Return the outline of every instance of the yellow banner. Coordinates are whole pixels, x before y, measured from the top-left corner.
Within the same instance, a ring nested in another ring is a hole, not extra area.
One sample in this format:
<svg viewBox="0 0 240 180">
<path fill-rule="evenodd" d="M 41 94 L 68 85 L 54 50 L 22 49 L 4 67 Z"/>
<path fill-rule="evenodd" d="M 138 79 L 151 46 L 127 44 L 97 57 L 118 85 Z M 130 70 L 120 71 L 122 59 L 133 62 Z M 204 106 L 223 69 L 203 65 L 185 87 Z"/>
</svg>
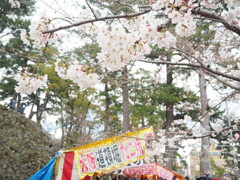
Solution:
<svg viewBox="0 0 240 180">
<path fill-rule="evenodd" d="M 132 132 L 100 141 L 87 145 L 82 146 L 78 148 L 70 149 L 70 151 L 74 151 L 77 165 L 78 169 L 79 176 L 81 179 L 88 175 L 93 175 L 93 173 L 104 173 L 116 170 L 126 165 L 139 159 L 144 158 L 147 145 L 147 140 L 155 135 L 152 128 L 148 128 L 146 129 Z"/>
</svg>

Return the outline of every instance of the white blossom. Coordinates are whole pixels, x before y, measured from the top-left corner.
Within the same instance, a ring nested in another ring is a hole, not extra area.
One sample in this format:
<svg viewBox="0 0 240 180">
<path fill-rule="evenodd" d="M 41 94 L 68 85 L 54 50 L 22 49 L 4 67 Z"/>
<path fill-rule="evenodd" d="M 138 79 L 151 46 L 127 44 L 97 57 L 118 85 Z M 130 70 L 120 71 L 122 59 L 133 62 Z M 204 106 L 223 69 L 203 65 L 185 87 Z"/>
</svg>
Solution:
<svg viewBox="0 0 240 180">
<path fill-rule="evenodd" d="M 21 32 L 20 36 L 22 41 L 23 41 L 23 43 L 29 46 L 31 45 L 28 39 L 27 38 L 27 33 L 25 29 L 22 29 Z"/>
<path fill-rule="evenodd" d="M 172 23 L 177 23 L 181 20 L 179 19 L 182 19 L 183 15 L 177 11 L 172 11 L 172 12 L 168 14 L 168 17 L 171 19 Z"/>
<path fill-rule="evenodd" d="M 15 14 L 11 12 L 12 13 L 7 14 L 6 16 L 14 21 L 19 17 Z"/>
<path fill-rule="evenodd" d="M 45 17 L 41 17 L 40 19 L 36 21 L 37 20 L 32 20 L 31 25 L 29 27 L 30 31 L 29 33 L 30 37 L 33 41 L 34 46 L 40 48 L 40 47 L 44 47 L 46 44 L 47 43 L 51 44 L 55 42 L 58 38 L 58 35 L 54 33 L 52 34 L 46 33 L 48 34 L 44 34 L 41 32 L 51 29 L 55 28 L 54 27 L 54 26 L 51 22 L 50 24 L 50 19 L 49 19 Z"/>
<path fill-rule="evenodd" d="M 60 66 L 60 60 L 58 60 L 55 64 L 55 70 L 60 77 L 64 79 L 68 79 L 71 80 L 79 86 L 80 88 L 85 89 L 93 86 L 98 83 L 99 83 L 99 76 L 95 73 L 88 72 L 88 69 L 87 69 L 80 64 L 79 63 L 78 61 L 74 61 L 73 64 L 66 66 Z"/>
<path fill-rule="evenodd" d="M 30 94 L 35 91 L 39 88 L 45 86 L 47 82 L 48 77 L 46 76 L 48 75 L 40 76 L 34 76 L 30 74 L 26 74 L 20 73 L 22 74 L 18 74 L 16 78 L 16 79 L 18 83 L 16 88 L 15 86 L 15 89 L 17 93 L 26 94 Z"/>
<path fill-rule="evenodd" d="M 11 8 L 20 8 L 20 4 L 19 1 L 15 0 L 9 0 L 9 2 L 11 6 Z"/>
<path fill-rule="evenodd" d="M 223 130 L 222 125 L 215 123 L 211 123 L 212 128 L 218 133 L 219 133 Z"/>
</svg>

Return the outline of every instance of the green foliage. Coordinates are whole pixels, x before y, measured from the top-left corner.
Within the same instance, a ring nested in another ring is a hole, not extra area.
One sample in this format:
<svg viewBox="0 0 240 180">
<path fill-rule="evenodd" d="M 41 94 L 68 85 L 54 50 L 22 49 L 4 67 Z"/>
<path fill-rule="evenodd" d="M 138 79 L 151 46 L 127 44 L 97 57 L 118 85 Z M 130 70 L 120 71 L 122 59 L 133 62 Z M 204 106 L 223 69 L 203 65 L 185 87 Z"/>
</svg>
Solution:
<svg viewBox="0 0 240 180">
<path fill-rule="evenodd" d="M 143 127 L 146 126 L 150 126 L 163 125 L 165 117 L 165 110 L 164 106 L 168 103 L 172 103 L 177 106 L 181 102 L 191 103 L 195 103 L 199 98 L 191 91 L 187 92 L 182 88 L 177 87 L 173 84 L 167 85 L 169 84 L 160 84 L 151 76 L 150 72 L 142 69 L 139 69 L 135 74 L 131 75 L 131 80 L 130 78 L 131 85 L 130 98 L 132 103 L 131 107 L 131 118 L 133 127 L 139 126 Z M 192 110 L 188 112 L 184 112 L 179 109 L 177 113 L 184 115 L 187 113 L 191 113 L 191 117 L 197 117 L 199 110 Z"/>
<path fill-rule="evenodd" d="M 92 61 L 95 60 L 96 60 L 97 53 L 101 52 L 100 51 L 100 47 L 96 44 L 92 43 L 94 44 L 86 44 L 82 47 L 81 48 L 77 48 L 72 52 L 70 53 L 74 53 L 77 60 L 78 59 L 81 63 L 85 63 L 89 65 L 90 66 Z"/>
<path fill-rule="evenodd" d="M 2 90 L 0 93 L 0 99 L 4 99 L 10 96 L 13 96 L 14 92 L 14 88 L 17 82 L 13 80 L 15 76 L 22 68 L 27 66 L 29 60 L 29 56 L 31 56 L 32 52 L 32 48 L 28 47 L 24 45 L 20 38 L 20 29 L 27 29 L 31 22 L 24 17 L 29 16 L 34 7 L 34 1 L 32 0 L 21 2 L 21 8 L 11 8 L 10 4 L 8 0 L 1 0 L 0 12 L 0 35 L 9 40 L 4 40 L 4 38 L 0 40 L 0 58 L 1 70 L 5 69 L 7 72 L 0 81 L 0 86 Z M 9 13 L 13 13 L 19 17 L 15 20 L 11 19 L 7 16 Z"/>
<path fill-rule="evenodd" d="M 186 160 L 184 159 L 183 158 L 179 153 L 175 152 L 172 156 L 172 158 L 176 158 L 177 159 L 178 157 L 179 161 L 174 163 L 172 167 L 172 170 L 179 174 L 183 174 L 185 173 L 185 169 L 188 168 L 188 164 Z"/>
<path fill-rule="evenodd" d="M 188 38 L 185 39 L 187 39 L 191 42 L 195 42 L 193 43 L 195 48 L 199 47 L 199 43 L 201 42 L 201 44 L 205 44 L 206 46 L 210 45 L 210 44 L 212 41 L 214 37 L 215 33 L 215 31 L 209 29 L 209 26 L 213 23 L 209 22 L 206 22 L 200 21 L 200 23 L 198 23 L 198 28 L 197 26 L 196 32 L 195 34 Z"/>
<path fill-rule="evenodd" d="M 213 173 L 213 177 L 216 178 L 222 178 L 224 176 L 225 170 L 224 168 L 218 166 L 212 157 L 210 157 L 210 162 Z"/>
<path fill-rule="evenodd" d="M 120 101 L 121 95 L 120 88 L 113 84 L 114 79 L 117 78 L 117 75 L 113 73 L 108 78 L 104 79 L 104 82 L 107 87 L 108 85 L 108 90 L 104 89 L 106 90 L 100 91 L 100 92 L 98 96 L 98 102 L 100 103 L 98 107 L 99 118 L 102 124 L 107 116 L 109 116 L 109 134 L 114 135 L 118 135 L 122 130 L 122 124 L 121 120 L 122 110 L 122 105 Z M 107 113 L 105 107 L 106 107 L 106 103 L 109 103 L 109 108 Z M 106 102 L 106 98 L 109 98 L 109 102 Z"/>
<path fill-rule="evenodd" d="M 153 80 L 150 74 L 150 72 L 143 69 L 139 69 L 136 73 L 137 74 L 132 74 L 130 78 L 130 85 L 131 89 L 129 95 L 130 93 L 130 102 L 132 102 L 130 107 L 131 113 L 132 128 L 133 127 L 144 127 L 154 125 L 158 125 L 162 124 L 163 117 L 163 111 L 161 110 L 160 103 L 155 100 L 158 96 L 157 92 L 160 92 L 158 91 L 156 92 L 157 88 L 158 87 L 153 84 Z"/>
</svg>

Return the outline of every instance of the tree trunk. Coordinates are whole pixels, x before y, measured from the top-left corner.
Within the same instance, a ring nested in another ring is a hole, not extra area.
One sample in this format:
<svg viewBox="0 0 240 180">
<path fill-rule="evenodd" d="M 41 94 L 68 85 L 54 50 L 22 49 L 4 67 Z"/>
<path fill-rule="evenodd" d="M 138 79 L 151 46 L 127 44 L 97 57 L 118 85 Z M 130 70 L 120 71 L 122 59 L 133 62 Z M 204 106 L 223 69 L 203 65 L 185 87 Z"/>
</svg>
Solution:
<svg viewBox="0 0 240 180">
<path fill-rule="evenodd" d="M 174 134 L 170 133 L 170 128 L 172 127 L 172 123 L 174 120 L 174 107 L 173 103 L 169 102 L 166 102 L 166 126 L 167 138 L 173 138 Z M 174 159 L 174 151 L 175 149 L 169 147 L 167 143 L 166 152 L 166 158 L 168 158 L 166 162 L 166 167 L 171 170 L 173 169 L 173 165 L 175 160 Z M 173 79 L 172 74 L 173 74 L 171 66 L 167 65 L 166 66 L 167 77 L 166 80 L 167 81 L 166 84 L 168 85 L 172 85 Z M 168 55 L 167 57 L 167 61 L 171 61 L 171 59 Z"/>
<path fill-rule="evenodd" d="M 203 131 L 203 136 L 208 134 L 210 129 L 209 124 L 210 116 L 208 112 L 208 103 L 206 87 L 206 80 L 204 74 L 202 70 L 200 70 L 199 75 L 200 96 L 201 100 L 201 115 L 203 119 L 202 120 L 201 124 Z M 211 168 L 210 165 L 209 149 L 210 147 L 210 138 L 209 136 L 207 137 L 202 138 L 201 146 L 200 159 L 200 175 L 204 177 L 205 173 L 209 173 Z"/>
<path fill-rule="evenodd" d="M 18 97 L 17 104 L 16 108 L 18 109 L 20 107 L 21 101 L 21 94 L 19 92 L 17 96 Z"/>
<path fill-rule="evenodd" d="M 61 149 L 63 146 L 64 148 L 65 140 L 65 122 L 63 114 L 63 112 L 64 108 L 63 110 L 62 99 L 61 101 L 61 115 L 60 119 L 61 127 L 62 134 L 60 144 Z"/>
<path fill-rule="evenodd" d="M 109 94 L 109 90 L 107 82 L 105 82 L 105 109 L 104 124 L 104 134 L 108 133 L 109 129 L 109 122 L 110 120 L 109 115 L 110 99 Z"/>
<path fill-rule="evenodd" d="M 32 120 L 34 115 L 37 113 L 33 111 L 35 105 L 37 104 L 38 100 L 38 91 L 37 91 L 33 100 L 31 109 L 30 113 L 28 117 L 28 119 Z"/>
<path fill-rule="evenodd" d="M 122 74 L 123 72 L 123 79 L 122 88 L 123 104 L 123 132 L 125 132 L 130 131 L 130 127 L 129 110 L 129 95 L 128 78 L 128 74 L 127 67 L 126 65 L 123 69 Z"/>
<path fill-rule="evenodd" d="M 47 106 L 49 99 L 48 93 L 46 93 L 45 97 L 42 104 L 40 104 L 36 107 L 38 107 L 37 110 L 36 114 L 37 118 L 37 122 L 40 124 L 43 117 L 43 113 L 46 111 L 47 107 Z"/>
</svg>

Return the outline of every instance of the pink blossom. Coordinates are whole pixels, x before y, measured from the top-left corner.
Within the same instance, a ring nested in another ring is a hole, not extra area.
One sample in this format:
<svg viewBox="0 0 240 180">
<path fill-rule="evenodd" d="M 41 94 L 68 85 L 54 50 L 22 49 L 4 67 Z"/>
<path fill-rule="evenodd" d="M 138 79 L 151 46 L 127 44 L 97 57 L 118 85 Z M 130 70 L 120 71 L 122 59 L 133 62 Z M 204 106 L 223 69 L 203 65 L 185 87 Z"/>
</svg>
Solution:
<svg viewBox="0 0 240 180">
<path fill-rule="evenodd" d="M 237 140 L 238 139 L 240 138 L 240 135 L 237 133 L 235 133 L 234 136 Z"/>
</svg>

